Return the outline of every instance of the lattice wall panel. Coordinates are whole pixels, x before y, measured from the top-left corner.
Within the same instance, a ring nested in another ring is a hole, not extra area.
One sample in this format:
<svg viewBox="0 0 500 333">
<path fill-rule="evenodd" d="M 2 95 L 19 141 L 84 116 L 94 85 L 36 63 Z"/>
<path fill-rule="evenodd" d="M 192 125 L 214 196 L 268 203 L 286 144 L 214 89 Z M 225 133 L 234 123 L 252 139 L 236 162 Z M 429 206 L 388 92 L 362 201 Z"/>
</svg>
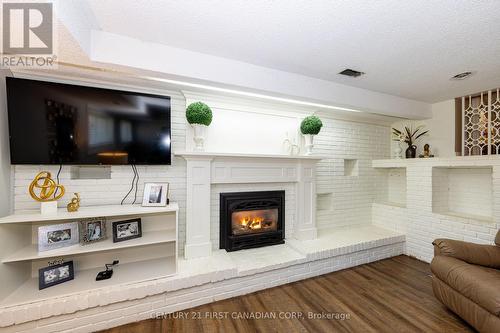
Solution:
<svg viewBox="0 0 500 333">
<path fill-rule="evenodd" d="M 491 154 L 496 154 L 494 155 L 500 154 L 500 99 L 499 88 L 492 95 L 490 106 L 491 118 L 490 124 L 491 128 Z"/>
<path fill-rule="evenodd" d="M 465 105 L 464 104 L 463 126 L 464 140 L 463 153 L 465 156 L 476 155 L 488 155 L 488 100 L 482 94 L 480 98 L 473 98 L 470 96 L 464 99 Z"/>
</svg>

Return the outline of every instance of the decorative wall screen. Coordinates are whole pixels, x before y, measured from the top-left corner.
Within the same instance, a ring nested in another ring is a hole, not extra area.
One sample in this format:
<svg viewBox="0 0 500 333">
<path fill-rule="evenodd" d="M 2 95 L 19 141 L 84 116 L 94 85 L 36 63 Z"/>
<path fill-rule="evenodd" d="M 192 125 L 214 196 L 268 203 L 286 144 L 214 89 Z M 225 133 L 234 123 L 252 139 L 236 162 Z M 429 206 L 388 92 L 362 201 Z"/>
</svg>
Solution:
<svg viewBox="0 0 500 333">
<path fill-rule="evenodd" d="M 462 155 L 466 156 L 479 155 L 495 155 L 500 154 L 500 100 L 499 89 L 484 92 L 479 95 L 462 97 L 462 131 L 463 135 L 462 144 Z"/>
</svg>

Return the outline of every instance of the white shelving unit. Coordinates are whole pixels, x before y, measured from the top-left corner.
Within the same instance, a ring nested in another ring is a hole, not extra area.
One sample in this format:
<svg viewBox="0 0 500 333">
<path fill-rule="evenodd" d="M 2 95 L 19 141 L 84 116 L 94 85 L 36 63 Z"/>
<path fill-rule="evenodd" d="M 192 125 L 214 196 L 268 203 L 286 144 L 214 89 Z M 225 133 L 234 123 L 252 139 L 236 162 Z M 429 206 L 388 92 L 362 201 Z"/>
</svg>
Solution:
<svg viewBox="0 0 500 333">
<path fill-rule="evenodd" d="M 81 207 L 78 212 L 70 213 L 61 208 L 56 215 L 42 215 L 37 211 L 27 211 L 0 218 L 0 232 L 9 232 L 16 241 L 9 247 L 0 264 L 19 272 L 19 278 L 14 285 L 10 281 L 9 290 L 0 301 L 0 308 L 29 303 L 57 297 L 67 296 L 81 292 L 105 288 L 111 286 L 132 284 L 174 275 L 177 271 L 178 204 L 172 203 L 166 207 L 116 206 Z M 38 226 L 71 222 L 93 217 L 105 217 L 107 222 L 107 239 L 93 244 L 72 246 L 38 253 L 37 235 Z M 75 279 L 43 290 L 38 290 L 38 269 L 48 266 L 48 261 L 61 258 L 74 263 Z M 112 230 L 112 222 L 141 217 L 142 225 L 142 237 L 121 242 L 113 243 Z M 113 276 L 110 280 L 95 281 L 96 274 L 104 269 L 104 265 L 116 259 L 121 263 L 115 267 Z"/>
</svg>

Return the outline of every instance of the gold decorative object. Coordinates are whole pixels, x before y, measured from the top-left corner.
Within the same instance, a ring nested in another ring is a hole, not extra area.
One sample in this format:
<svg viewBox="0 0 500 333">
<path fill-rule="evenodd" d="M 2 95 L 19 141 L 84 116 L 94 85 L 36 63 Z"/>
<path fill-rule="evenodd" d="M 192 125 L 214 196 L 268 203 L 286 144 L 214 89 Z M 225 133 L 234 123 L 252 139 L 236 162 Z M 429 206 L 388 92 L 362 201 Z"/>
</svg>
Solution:
<svg viewBox="0 0 500 333">
<path fill-rule="evenodd" d="M 80 198 L 79 193 L 74 193 L 75 197 L 73 197 L 67 207 L 68 212 L 77 212 L 80 206 Z"/>
<path fill-rule="evenodd" d="M 29 192 L 32 198 L 37 201 L 42 202 L 46 202 L 55 201 L 61 198 L 65 194 L 65 190 L 64 186 L 56 183 L 51 177 L 51 173 L 47 171 L 42 171 L 36 175 L 34 179 L 31 183 L 29 187 Z M 39 192 L 37 195 L 34 191 L 39 188 Z"/>
</svg>

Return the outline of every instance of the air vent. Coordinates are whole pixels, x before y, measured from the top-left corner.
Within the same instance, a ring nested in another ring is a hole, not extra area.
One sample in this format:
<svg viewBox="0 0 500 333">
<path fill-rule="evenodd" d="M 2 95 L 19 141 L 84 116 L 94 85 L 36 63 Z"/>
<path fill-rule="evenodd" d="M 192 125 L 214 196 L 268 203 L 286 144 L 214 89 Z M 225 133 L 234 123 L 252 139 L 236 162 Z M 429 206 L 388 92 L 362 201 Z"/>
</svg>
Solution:
<svg viewBox="0 0 500 333">
<path fill-rule="evenodd" d="M 342 71 L 339 74 L 351 77 L 358 77 L 366 73 L 358 71 L 351 69 L 346 69 Z"/>
<path fill-rule="evenodd" d="M 452 80 L 463 80 L 469 77 L 474 74 L 474 73 L 470 71 L 466 71 L 453 76 L 451 79 Z"/>
</svg>

